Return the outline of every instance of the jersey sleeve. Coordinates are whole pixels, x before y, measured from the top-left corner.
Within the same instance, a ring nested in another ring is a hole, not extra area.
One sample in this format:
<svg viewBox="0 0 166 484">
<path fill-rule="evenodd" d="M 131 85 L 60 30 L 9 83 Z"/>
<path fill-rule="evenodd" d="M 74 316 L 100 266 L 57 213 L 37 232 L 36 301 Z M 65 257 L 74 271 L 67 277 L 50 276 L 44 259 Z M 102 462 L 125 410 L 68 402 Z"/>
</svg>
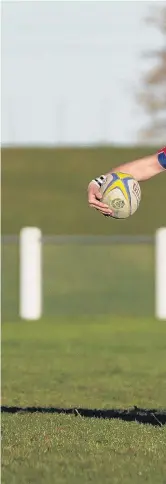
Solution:
<svg viewBox="0 0 166 484">
<path fill-rule="evenodd" d="M 166 169 L 166 147 L 163 148 L 157 153 L 158 159 L 159 164 L 165 169 Z"/>
</svg>

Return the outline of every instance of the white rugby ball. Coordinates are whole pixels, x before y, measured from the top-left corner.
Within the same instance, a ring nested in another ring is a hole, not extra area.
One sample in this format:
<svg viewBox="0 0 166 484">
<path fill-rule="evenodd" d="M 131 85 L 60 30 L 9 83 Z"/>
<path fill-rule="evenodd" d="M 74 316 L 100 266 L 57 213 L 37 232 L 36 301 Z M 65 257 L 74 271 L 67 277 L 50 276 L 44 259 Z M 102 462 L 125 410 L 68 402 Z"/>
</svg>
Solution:
<svg viewBox="0 0 166 484">
<path fill-rule="evenodd" d="M 136 212 L 139 206 L 141 199 L 141 191 L 139 183 L 132 176 L 128 174 L 119 172 L 115 172 L 107 175 L 104 182 L 101 187 L 102 199 L 101 201 L 109 206 L 113 211 L 113 217 L 119 219 L 123 219 L 127 218 Z"/>
</svg>

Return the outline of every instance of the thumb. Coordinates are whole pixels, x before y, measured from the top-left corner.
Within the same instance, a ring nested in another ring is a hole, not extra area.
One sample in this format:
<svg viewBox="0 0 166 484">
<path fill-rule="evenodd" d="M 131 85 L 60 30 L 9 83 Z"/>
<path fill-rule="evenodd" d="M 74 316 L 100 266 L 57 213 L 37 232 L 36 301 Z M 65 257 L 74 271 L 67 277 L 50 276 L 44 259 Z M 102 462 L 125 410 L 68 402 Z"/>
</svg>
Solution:
<svg viewBox="0 0 166 484">
<path fill-rule="evenodd" d="M 99 200 L 103 199 L 102 198 L 102 194 L 101 194 L 99 186 L 97 184 L 93 182 L 92 181 L 89 185 L 88 190 L 90 199 L 91 197 Z"/>
<path fill-rule="evenodd" d="M 96 189 L 95 194 L 97 199 L 100 200 L 102 199 L 102 195 L 100 190 L 96 185 Z"/>
</svg>

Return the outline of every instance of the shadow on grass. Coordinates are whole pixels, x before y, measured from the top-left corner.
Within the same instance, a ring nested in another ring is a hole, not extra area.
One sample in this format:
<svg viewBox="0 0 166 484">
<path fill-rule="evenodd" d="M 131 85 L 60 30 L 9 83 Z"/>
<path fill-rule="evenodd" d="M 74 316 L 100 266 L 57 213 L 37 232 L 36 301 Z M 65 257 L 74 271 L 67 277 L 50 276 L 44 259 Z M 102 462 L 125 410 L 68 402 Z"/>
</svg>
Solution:
<svg viewBox="0 0 166 484">
<path fill-rule="evenodd" d="M 60 414 L 73 415 L 77 417 L 99 418 L 106 419 L 119 419 L 123 421 L 130 422 L 136 422 L 144 424 L 150 424 L 154 426 L 161 426 L 166 424 L 166 410 L 154 409 L 145 409 L 136 407 L 129 409 L 101 409 L 75 408 L 37 407 L 28 407 L 6 406 L 1 406 L 1 413 L 15 414 L 18 413 L 29 413 L 56 414 Z"/>
</svg>

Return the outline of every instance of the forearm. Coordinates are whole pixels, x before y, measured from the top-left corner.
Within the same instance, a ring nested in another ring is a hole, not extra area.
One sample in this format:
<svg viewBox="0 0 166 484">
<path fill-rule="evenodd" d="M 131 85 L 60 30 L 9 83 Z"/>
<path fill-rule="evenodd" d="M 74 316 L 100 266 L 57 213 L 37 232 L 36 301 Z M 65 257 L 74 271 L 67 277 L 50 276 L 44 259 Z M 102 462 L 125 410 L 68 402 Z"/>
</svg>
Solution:
<svg viewBox="0 0 166 484">
<path fill-rule="evenodd" d="M 130 175 L 138 181 L 142 181 L 147 180 L 164 171 L 166 172 L 166 146 L 157 153 L 151 156 L 136 160 L 132 162 L 126 163 L 113 168 L 109 173 L 117 172 L 121 172 Z M 88 201 L 90 206 L 96 209 L 104 215 L 107 216 L 113 216 L 112 208 L 110 208 L 107 204 L 103 203 L 102 198 L 101 186 L 107 181 L 106 177 L 108 173 L 106 174 L 94 179 L 89 183 L 88 188 Z"/>
<path fill-rule="evenodd" d="M 117 173 L 117 171 L 129 174 L 138 181 L 143 181 L 149 179 L 158 174 L 162 172 L 164 169 L 160 164 L 158 160 L 158 155 L 156 154 L 151 156 L 133 161 L 133 162 L 126 163 L 112 169 L 111 172 L 116 171 Z"/>
</svg>

